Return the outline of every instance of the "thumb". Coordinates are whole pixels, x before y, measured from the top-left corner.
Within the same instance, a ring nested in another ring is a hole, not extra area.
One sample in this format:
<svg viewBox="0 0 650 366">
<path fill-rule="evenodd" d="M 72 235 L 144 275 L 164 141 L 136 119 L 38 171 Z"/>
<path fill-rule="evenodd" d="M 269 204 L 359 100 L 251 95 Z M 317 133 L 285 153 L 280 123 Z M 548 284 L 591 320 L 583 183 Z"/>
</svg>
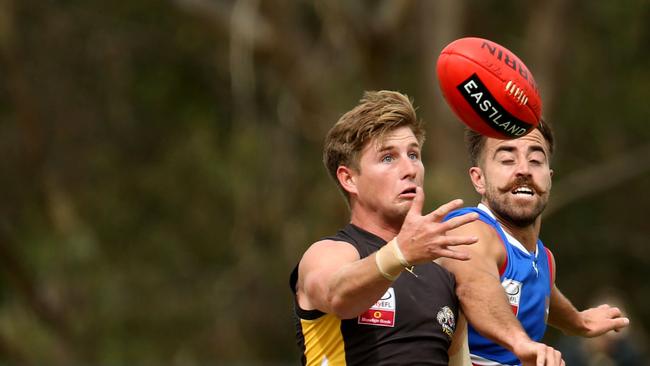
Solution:
<svg viewBox="0 0 650 366">
<path fill-rule="evenodd" d="M 416 215 L 421 216 L 424 203 L 424 193 L 422 188 L 418 186 L 417 188 L 416 186 L 416 194 L 412 202 L 408 215 Z"/>
</svg>

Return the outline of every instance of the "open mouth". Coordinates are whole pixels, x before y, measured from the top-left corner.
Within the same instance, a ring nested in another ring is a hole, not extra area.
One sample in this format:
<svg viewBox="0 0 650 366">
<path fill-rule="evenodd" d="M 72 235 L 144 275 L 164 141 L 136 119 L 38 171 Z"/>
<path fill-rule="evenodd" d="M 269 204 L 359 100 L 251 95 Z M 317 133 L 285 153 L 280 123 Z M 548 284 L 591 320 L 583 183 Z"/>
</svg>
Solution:
<svg viewBox="0 0 650 366">
<path fill-rule="evenodd" d="M 399 197 L 402 199 L 406 199 L 410 200 L 415 198 L 416 194 L 416 187 L 409 187 L 400 192 Z"/>
<path fill-rule="evenodd" d="M 401 193 L 402 195 L 407 194 L 415 194 L 416 192 L 416 188 L 414 187 L 410 188 L 408 188 L 402 191 Z"/>
<path fill-rule="evenodd" d="M 510 192 L 515 195 L 526 196 L 533 196 L 534 194 L 533 188 L 532 190 L 531 188 L 524 186 L 519 186 L 521 187 L 517 187 Z"/>
</svg>

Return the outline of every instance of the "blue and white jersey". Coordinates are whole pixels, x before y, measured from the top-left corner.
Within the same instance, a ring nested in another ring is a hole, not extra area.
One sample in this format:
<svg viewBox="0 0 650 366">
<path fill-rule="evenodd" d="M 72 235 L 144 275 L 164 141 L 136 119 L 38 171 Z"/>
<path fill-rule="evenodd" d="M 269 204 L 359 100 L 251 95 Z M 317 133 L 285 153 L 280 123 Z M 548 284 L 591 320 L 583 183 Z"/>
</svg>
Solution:
<svg viewBox="0 0 650 366">
<path fill-rule="evenodd" d="M 479 219 L 494 228 L 503 242 L 506 252 L 506 258 L 500 270 L 500 279 L 511 306 L 513 312 L 531 339 L 539 342 L 545 334 L 552 283 L 552 266 L 550 254 L 539 239 L 534 253 L 529 252 L 520 242 L 505 231 L 490 210 L 484 204 L 479 204 L 477 208 L 471 207 L 462 208 L 450 213 L 445 220 L 471 212 L 479 213 Z M 520 365 L 518 358 L 510 351 L 482 336 L 469 323 L 468 328 L 468 339 L 472 363 L 476 365 Z"/>
</svg>

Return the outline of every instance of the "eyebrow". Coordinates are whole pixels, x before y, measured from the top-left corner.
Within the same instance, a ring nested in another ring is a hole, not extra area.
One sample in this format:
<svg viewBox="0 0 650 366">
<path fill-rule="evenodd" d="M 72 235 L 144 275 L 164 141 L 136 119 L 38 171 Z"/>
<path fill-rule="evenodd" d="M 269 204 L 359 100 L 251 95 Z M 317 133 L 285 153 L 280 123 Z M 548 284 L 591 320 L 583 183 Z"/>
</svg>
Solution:
<svg viewBox="0 0 650 366">
<path fill-rule="evenodd" d="M 545 156 L 546 154 L 546 152 L 542 146 L 538 145 L 532 145 L 529 150 L 532 152 L 536 152 L 537 151 L 542 152 Z"/>
<path fill-rule="evenodd" d="M 494 158 L 498 155 L 497 154 L 503 151 L 504 152 L 512 152 L 516 149 L 512 146 L 502 145 L 496 148 L 498 149 L 495 150 L 492 158 Z"/>
<path fill-rule="evenodd" d="M 379 153 L 386 152 L 384 151 L 389 151 L 395 148 L 395 145 L 383 145 L 376 151 Z M 415 148 L 420 149 L 420 147 L 419 143 L 415 142 L 408 144 L 408 148 Z"/>
<path fill-rule="evenodd" d="M 497 155 L 498 153 L 503 151 L 506 152 L 512 152 L 517 149 L 514 146 L 502 145 L 495 150 L 493 157 Z M 529 147 L 529 152 L 538 152 L 536 151 L 542 152 L 546 157 L 546 152 L 542 146 L 537 144 L 536 144 Z"/>
</svg>

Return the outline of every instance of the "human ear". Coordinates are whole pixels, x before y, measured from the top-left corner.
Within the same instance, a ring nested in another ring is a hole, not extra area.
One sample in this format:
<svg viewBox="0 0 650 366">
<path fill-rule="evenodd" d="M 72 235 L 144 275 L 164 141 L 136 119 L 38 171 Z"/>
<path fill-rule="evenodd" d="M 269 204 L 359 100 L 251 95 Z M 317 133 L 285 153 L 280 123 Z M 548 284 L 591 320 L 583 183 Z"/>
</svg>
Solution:
<svg viewBox="0 0 650 366">
<path fill-rule="evenodd" d="M 355 171 L 349 167 L 343 166 L 338 166 L 336 174 L 337 178 L 340 184 L 343 188 L 346 191 L 350 194 L 357 194 L 356 177 Z"/>
<path fill-rule="evenodd" d="M 470 167 L 469 172 L 470 178 L 475 189 L 478 194 L 482 195 L 485 193 L 485 181 L 483 173 L 481 168 L 479 167 Z"/>
</svg>

